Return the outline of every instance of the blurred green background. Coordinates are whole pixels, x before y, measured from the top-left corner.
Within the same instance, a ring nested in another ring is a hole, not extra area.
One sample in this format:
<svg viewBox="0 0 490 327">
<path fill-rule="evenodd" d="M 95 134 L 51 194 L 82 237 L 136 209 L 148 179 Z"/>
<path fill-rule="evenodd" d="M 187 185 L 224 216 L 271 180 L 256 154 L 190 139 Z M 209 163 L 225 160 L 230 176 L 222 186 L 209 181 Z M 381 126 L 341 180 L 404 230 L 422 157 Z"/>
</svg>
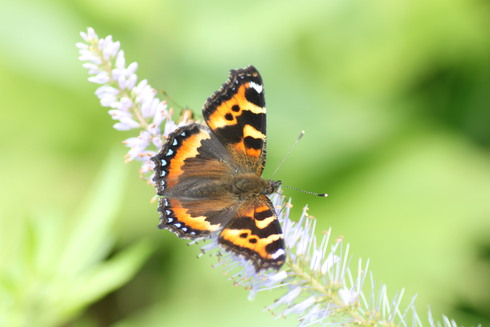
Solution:
<svg viewBox="0 0 490 327">
<path fill-rule="evenodd" d="M 247 301 L 247 292 L 231 285 L 220 269 L 211 269 L 214 258 L 195 259 L 199 247 L 190 247 L 169 232 L 157 230 L 156 204 L 149 202 L 155 191 L 138 178 L 138 164 L 124 165 L 122 140 L 135 134 L 112 130 L 112 121 L 93 93 L 97 87 L 87 82 L 87 72 L 81 67 L 75 43 L 80 41 L 79 32 L 92 25 L 101 38 L 109 34 L 121 41 L 127 60 L 139 62 L 138 77 L 148 79 L 153 88 L 166 90 L 175 100 L 200 112 L 204 100 L 226 80 L 229 69 L 255 64 L 264 78 L 268 108 L 268 166 L 264 175 L 270 175 L 302 128 L 307 134 L 276 176 L 288 185 L 331 195 L 326 200 L 287 190 L 295 205 L 293 213 L 298 217 L 302 206 L 309 203 L 311 214 L 318 218 L 318 233 L 332 226 L 334 235 L 344 235 L 354 257 L 370 258 L 375 280 L 386 283 L 391 295 L 405 287 L 407 298 L 417 294 L 417 312 L 425 318 L 429 304 L 437 320 L 443 313 L 465 326 L 490 322 L 490 2 L 478 0 L 357 1 L 353 0 L 251 1 L 97 1 L 93 0 L 53 1 L 4 0 L 0 6 L 0 112 L 0 180 L 0 304 L 18 326 L 165 326 L 198 324 L 202 326 L 295 326 L 294 319 L 282 320 L 262 311 L 278 294 L 260 294 L 254 302 Z"/>
</svg>

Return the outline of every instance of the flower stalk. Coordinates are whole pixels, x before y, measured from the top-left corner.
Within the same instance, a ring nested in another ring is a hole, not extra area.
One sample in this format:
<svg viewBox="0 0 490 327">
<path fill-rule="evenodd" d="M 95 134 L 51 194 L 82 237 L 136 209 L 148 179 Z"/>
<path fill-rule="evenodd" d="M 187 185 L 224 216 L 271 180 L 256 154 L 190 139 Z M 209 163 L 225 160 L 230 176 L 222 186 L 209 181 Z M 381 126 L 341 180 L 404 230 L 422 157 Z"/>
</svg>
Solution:
<svg viewBox="0 0 490 327">
<path fill-rule="evenodd" d="M 287 259 L 281 270 L 264 271 L 257 273 L 251 263 L 231 253 L 225 252 L 219 247 L 216 235 L 209 237 L 201 249 L 202 254 L 214 254 L 218 259 L 215 267 L 221 266 L 235 285 L 244 287 L 250 291 L 249 298 L 254 298 L 259 291 L 282 290 L 283 295 L 264 310 L 274 313 L 275 317 L 296 316 L 299 326 L 321 325 L 358 326 L 456 326 L 455 322 L 444 316 L 442 322 L 435 322 L 431 315 L 424 325 L 415 310 L 414 297 L 406 307 L 402 308 L 403 290 L 390 300 L 386 286 L 375 284 L 372 273 L 368 274 L 369 260 L 365 263 L 359 260 L 356 272 L 350 269 L 349 245 L 344 246 L 343 237 L 331 242 L 331 230 L 325 231 L 319 241 L 316 235 L 316 220 L 309 215 L 307 206 L 298 221 L 292 220 L 290 215 L 291 199 L 287 203 L 279 191 L 270 198 L 277 210 L 277 215 L 283 229 L 287 255 Z M 171 119 L 172 110 L 167 108 L 167 103 L 156 98 L 157 92 L 144 80 L 139 82 L 136 73 L 138 66 L 136 62 L 127 65 L 119 42 L 113 42 L 111 35 L 101 39 L 90 27 L 87 32 L 81 32 L 83 42 L 77 43 L 80 53 L 80 59 L 90 75 L 88 81 L 100 85 L 95 93 L 103 107 L 110 108 L 109 113 L 116 122 L 113 127 L 118 130 L 138 130 L 140 135 L 126 139 L 123 143 L 129 148 L 126 161 L 141 161 L 141 174 L 146 180 L 152 181 L 153 164 L 150 159 L 162 148 L 165 137 L 180 125 L 188 124 L 189 119 L 185 119 L 178 124 Z"/>
</svg>

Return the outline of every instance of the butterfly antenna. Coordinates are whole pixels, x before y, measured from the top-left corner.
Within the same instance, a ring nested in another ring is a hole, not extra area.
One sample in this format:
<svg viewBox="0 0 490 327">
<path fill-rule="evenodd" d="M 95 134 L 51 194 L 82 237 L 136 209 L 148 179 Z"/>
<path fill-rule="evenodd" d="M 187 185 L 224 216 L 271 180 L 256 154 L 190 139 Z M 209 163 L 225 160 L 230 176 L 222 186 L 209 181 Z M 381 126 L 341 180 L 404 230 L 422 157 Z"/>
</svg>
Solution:
<svg viewBox="0 0 490 327">
<path fill-rule="evenodd" d="M 170 103 L 175 107 L 181 110 L 184 109 L 186 109 L 171 97 L 166 90 L 162 89 L 160 89 L 160 91 L 163 95 L 168 101 Z"/>
<path fill-rule="evenodd" d="M 282 184 L 282 187 L 284 187 L 298 191 L 309 194 L 316 196 L 322 197 L 326 197 L 329 195 L 325 193 L 317 193 L 309 191 L 304 190 L 297 188 Z"/>
<path fill-rule="evenodd" d="M 291 152 L 295 147 L 300 140 L 304 135 L 305 133 L 303 129 L 295 141 L 289 149 L 278 166 L 275 170 L 270 178 L 272 179 L 273 175 L 274 176 L 284 163 L 287 158 Z"/>
<path fill-rule="evenodd" d="M 273 173 L 271 177 L 272 180 L 272 178 L 277 172 L 281 167 L 289 155 L 304 135 L 306 133 L 302 130 L 301 132 L 295 141 L 289 149 L 280 163 Z M 329 195 L 325 193 L 317 193 L 300 189 L 282 184 L 282 186 L 291 189 L 298 191 L 316 196 L 322 197 L 326 197 Z"/>
</svg>

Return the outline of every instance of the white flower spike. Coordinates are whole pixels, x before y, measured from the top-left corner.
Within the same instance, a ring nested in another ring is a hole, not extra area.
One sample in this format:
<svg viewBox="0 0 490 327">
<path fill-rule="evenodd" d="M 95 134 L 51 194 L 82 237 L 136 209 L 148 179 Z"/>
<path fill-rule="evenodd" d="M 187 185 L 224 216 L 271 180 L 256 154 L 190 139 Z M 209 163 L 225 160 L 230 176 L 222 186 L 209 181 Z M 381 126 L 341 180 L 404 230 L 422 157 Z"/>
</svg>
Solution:
<svg viewBox="0 0 490 327">
<path fill-rule="evenodd" d="M 284 197 L 279 193 L 271 197 L 274 206 L 279 209 L 277 215 L 283 229 L 287 255 L 287 259 L 281 271 L 269 270 L 258 273 L 250 262 L 227 252 L 223 252 L 219 246 L 216 235 L 208 238 L 202 249 L 202 253 L 214 253 L 220 259 L 215 266 L 222 266 L 236 285 L 243 286 L 250 290 L 249 298 L 253 298 L 258 292 L 274 289 L 283 290 L 284 295 L 265 310 L 277 312 L 277 317 L 296 315 L 299 326 L 323 325 L 328 326 L 424 326 L 415 309 L 414 298 L 406 308 L 400 308 L 403 291 L 390 300 L 385 285 L 377 286 L 371 274 L 369 286 L 365 281 L 368 274 L 368 261 L 364 264 L 359 259 L 357 271 L 353 273 L 350 267 L 349 245 L 344 247 L 342 237 L 332 242 L 330 239 L 331 231 L 324 233 L 322 239 L 318 241 L 315 233 L 316 221 L 308 215 L 306 206 L 298 222 L 290 219 L 291 202 L 284 202 Z M 179 126 L 171 118 L 171 109 L 167 109 L 167 103 L 156 98 L 156 92 L 145 79 L 139 82 L 136 73 L 138 67 L 137 63 L 126 64 L 124 53 L 120 48 L 120 43 L 113 41 L 111 35 L 100 39 L 92 28 L 88 28 L 87 32 L 81 32 L 81 36 L 84 41 L 76 44 L 80 52 L 80 60 L 84 62 L 83 67 L 88 70 L 90 82 L 101 85 L 95 93 L 103 107 L 110 108 L 109 113 L 116 122 L 114 128 L 118 130 L 139 130 L 139 136 L 129 138 L 123 142 L 128 148 L 127 161 L 142 161 L 141 174 L 150 181 L 154 163 L 149 160 L 163 144 L 163 139 Z M 441 322 L 436 322 L 430 314 L 426 325 L 432 326 L 457 327 L 456 323 L 444 316 Z M 183 120 L 180 125 L 189 123 Z"/>
<path fill-rule="evenodd" d="M 123 50 L 120 49 L 120 43 L 112 40 L 112 35 L 100 39 L 92 28 L 88 28 L 87 32 L 81 32 L 81 36 L 84 41 L 76 44 L 80 52 L 80 60 L 84 62 L 83 67 L 87 69 L 90 76 L 88 80 L 93 83 L 102 85 L 95 92 L 102 106 L 110 108 L 109 113 L 116 122 L 113 127 L 118 131 L 139 130 L 139 136 L 130 138 L 123 142 L 130 149 L 126 157 L 126 161 L 142 161 L 141 174 L 146 179 L 151 180 L 152 176 L 153 162 L 149 159 L 155 155 L 163 143 L 162 124 L 171 124 L 177 126 L 171 119 L 166 102 L 156 98 L 157 92 L 144 80 L 139 82 L 136 73 L 138 65 L 135 61 L 126 66 L 126 62 Z"/>
</svg>

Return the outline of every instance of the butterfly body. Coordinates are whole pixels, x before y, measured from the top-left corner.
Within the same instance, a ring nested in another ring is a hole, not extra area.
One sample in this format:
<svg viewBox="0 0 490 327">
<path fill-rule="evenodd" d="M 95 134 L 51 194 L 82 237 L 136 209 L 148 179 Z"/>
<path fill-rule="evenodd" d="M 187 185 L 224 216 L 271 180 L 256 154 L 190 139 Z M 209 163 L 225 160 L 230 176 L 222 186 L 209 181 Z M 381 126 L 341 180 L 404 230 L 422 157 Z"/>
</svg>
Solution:
<svg viewBox="0 0 490 327">
<path fill-rule="evenodd" d="M 219 233 L 218 242 L 225 249 L 243 257 L 253 263 L 257 271 L 269 268 L 280 268 L 285 259 L 283 235 L 272 204 L 266 195 L 274 193 L 280 185 L 280 181 L 262 179 L 261 174 L 265 164 L 265 102 L 261 77 L 254 67 L 250 66 L 244 69 L 232 70 L 228 81 L 208 99 L 203 108 L 203 113 L 207 126 L 195 123 L 178 128 L 169 135 L 165 144 L 159 154 L 152 158 L 155 164 L 155 175 L 154 180 L 158 195 L 162 196 L 159 203 L 160 221 L 160 228 L 169 229 L 180 237 L 194 239 L 204 237 L 214 233 Z"/>
</svg>

